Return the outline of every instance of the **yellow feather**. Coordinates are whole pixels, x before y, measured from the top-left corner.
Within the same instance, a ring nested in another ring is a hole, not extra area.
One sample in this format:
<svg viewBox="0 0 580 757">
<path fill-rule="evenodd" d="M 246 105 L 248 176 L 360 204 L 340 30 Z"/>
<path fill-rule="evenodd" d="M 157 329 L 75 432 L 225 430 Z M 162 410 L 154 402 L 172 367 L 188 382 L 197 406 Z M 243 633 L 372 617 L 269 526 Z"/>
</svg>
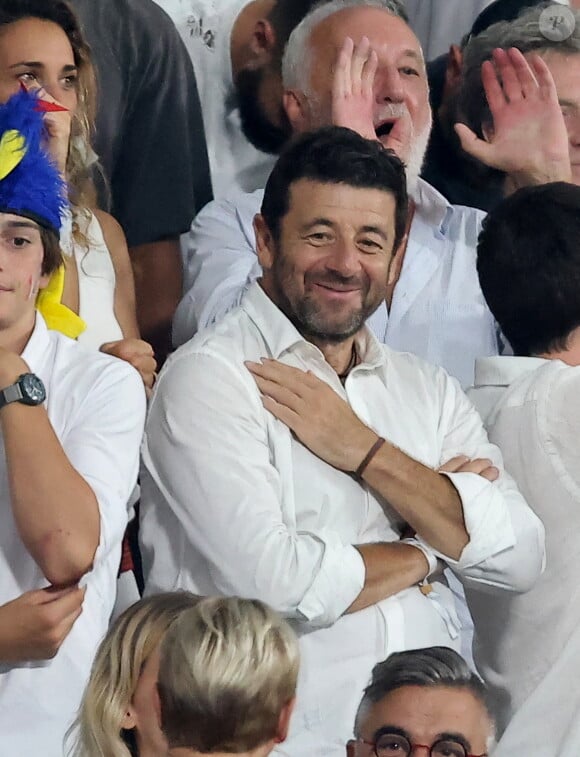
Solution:
<svg viewBox="0 0 580 757">
<path fill-rule="evenodd" d="M 0 181 L 8 175 L 17 167 L 27 152 L 24 136 L 16 130 L 12 129 L 5 132 L 0 140 Z"/>
<path fill-rule="evenodd" d="M 75 340 L 86 328 L 86 322 L 61 302 L 64 286 L 65 270 L 64 266 L 60 266 L 51 276 L 47 286 L 38 293 L 36 301 L 36 307 L 43 316 L 49 329 L 56 330 Z"/>
</svg>

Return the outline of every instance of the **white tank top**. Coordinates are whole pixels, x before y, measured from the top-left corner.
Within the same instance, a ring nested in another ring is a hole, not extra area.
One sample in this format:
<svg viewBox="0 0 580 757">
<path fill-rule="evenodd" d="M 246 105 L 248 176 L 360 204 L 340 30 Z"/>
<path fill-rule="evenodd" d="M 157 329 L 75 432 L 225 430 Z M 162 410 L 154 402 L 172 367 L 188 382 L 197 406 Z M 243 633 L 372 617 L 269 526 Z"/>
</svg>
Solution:
<svg viewBox="0 0 580 757">
<path fill-rule="evenodd" d="M 91 347 L 98 349 L 103 343 L 122 339 L 123 335 L 114 312 L 115 272 L 110 253 L 106 245 L 100 224 L 95 215 L 92 213 L 87 217 L 80 215 L 79 224 L 89 243 L 88 249 L 72 239 L 72 220 L 69 213 L 63 220 L 61 235 L 61 248 L 66 256 L 74 255 L 77 267 L 79 286 L 79 316 L 86 322 L 87 329 L 78 337 L 77 341 Z"/>
</svg>

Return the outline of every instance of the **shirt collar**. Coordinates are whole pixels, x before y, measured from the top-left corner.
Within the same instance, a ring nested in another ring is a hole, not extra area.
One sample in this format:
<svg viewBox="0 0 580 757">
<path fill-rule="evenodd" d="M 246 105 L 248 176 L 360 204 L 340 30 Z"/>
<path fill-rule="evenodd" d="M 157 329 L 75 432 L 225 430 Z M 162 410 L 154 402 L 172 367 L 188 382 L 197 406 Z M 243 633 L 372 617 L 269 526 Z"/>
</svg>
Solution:
<svg viewBox="0 0 580 757">
<path fill-rule="evenodd" d="M 241 306 L 261 333 L 274 359 L 279 359 L 298 345 L 305 345 L 324 359 L 319 349 L 303 337 L 291 322 L 262 289 L 260 284 L 257 280 L 247 290 L 242 301 Z M 355 339 L 355 343 L 360 362 L 357 368 L 375 368 L 385 363 L 385 353 L 383 347 L 368 327 L 364 326 Z"/>
<path fill-rule="evenodd" d="M 416 215 L 424 220 L 427 224 L 436 228 L 442 233 L 444 233 L 445 220 L 452 211 L 453 207 L 445 197 L 423 179 L 419 178 L 413 195 L 413 199 L 415 203 L 415 211 Z"/>
<path fill-rule="evenodd" d="M 33 372 L 39 370 L 46 355 L 50 343 L 49 332 L 43 317 L 37 310 L 36 312 L 35 325 L 30 337 L 21 355 L 22 358 L 28 365 Z"/>
<path fill-rule="evenodd" d="M 495 356 L 477 359 L 475 363 L 475 387 L 494 386 L 498 386 L 507 387 L 513 382 L 521 376 L 535 370 L 546 363 L 546 359 L 534 357 Z"/>
</svg>

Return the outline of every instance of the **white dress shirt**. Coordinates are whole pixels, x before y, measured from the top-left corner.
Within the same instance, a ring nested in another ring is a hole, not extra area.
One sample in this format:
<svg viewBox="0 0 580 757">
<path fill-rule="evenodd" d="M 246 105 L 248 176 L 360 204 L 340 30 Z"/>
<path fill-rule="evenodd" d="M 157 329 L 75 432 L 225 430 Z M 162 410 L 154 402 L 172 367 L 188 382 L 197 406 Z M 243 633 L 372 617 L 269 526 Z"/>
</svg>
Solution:
<svg viewBox="0 0 580 757">
<path fill-rule="evenodd" d="M 437 596 L 425 597 L 416 586 L 359 613 L 343 615 L 364 587 L 365 569 L 355 544 L 399 540 L 403 521 L 384 500 L 354 478 L 326 464 L 296 440 L 286 426 L 264 410 L 256 384 L 243 362 L 268 356 L 316 374 L 352 405 L 359 418 L 423 464 L 436 467 L 461 452 L 473 457 L 489 457 L 502 467 L 499 451 L 488 442 L 479 417 L 454 380 L 443 371 L 412 356 L 384 348 L 365 327 L 356 344 L 361 363 L 351 371 L 343 387 L 320 351 L 302 336 L 255 282 L 244 296 L 242 306 L 173 354 L 159 378 L 150 409 L 143 447 L 141 533 L 147 593 L 181 587 L 199 593 L 259 597 L 293 620 L 301 637 L 302 660 L 298 698 L 289 741 L 280 747 L 280 755 L 344 755 L 344 741 L 350 736 L 356 709 L 373 665 L 393 651 L 432 644 L 459 645 L 452 595 L 446 586 L 437 583 Z M 542 527 L 506 474 L 493 484 L 474 474 L 453 474 L 449 476 L 460 493 L 470 540 L 457 563 L 447 560 L 465 581 L 515 589 L 526 587 L 539 575 L 542 559 Z"/>
<path fill-rule="evenodd" d="M 234 188 L 248 192 L 264 185 L 277 157 L 256 149 L 247 139 L 242 131 L 240 115 L 236 100 L 231 61 L 231 35 L 234 24 L 239 14 L 251 0 L 154 0 L 171 17 L 179 32 L 192 59 L 202 111 L 214 196 L 220 198 Z"/>
<path fill-rule="evenodd" d="M 106 631 L 114 602 L 122 539 L 127 521 L 127 502 L 137 478 L 140 445 L 145 417 L 145 398 L 142 380 L 137 372 L 125 362 L 84 347 L 55 331 L 48 330 L 41 316 L 37 314 L 35 328 L 21 356 L 44 383 L 47 395 L 45 406 L 52 426 L 69 460 L 95 493 L 100 511 L 100 539 L 92 570 L 81 580 L 86 589 L 83 610 L 54 659 L 13 665 L 0 663 L 0 754 L 12 757 L 63 757 L 63 737 L 76 714 L 97 646 Z M 3 444 L 0 439 L 0 605 L 30 590 L 46 587 L 48 582 L 20 539 L 12 513 Z M 40 447 L 35 454 L 45 454 Z"/>
<path fill-rule="evenodd" d="M 484 213 L 475 209 L 451 205 L 426 182 L 420 180 L 415 198 L 416 206 L 401 274 L 395 288 L 390 313 L 384 302 L 369 320 L 369 326 L 380 341 L 397 350 L 408 351 L 444 368 L 465 386 L 473 384 L 473 368 L 476 357 L 497 355 L 499 350 L 496 325 L 481 292 L 475 264 L 477 239 Z M 182 344 L 200 329 L 220 319 L 241 301 L 241 297 L 250 284 L 261 275 L 261 268 L 257 258 L 252 220 L 261 207 L 263 189 L 251 194 L 235 193 L 227 199 L 207 205 L 195 219 L 189 234 L 181 239 L 184 262 L 184 295 L 174 319 L 174 343 Z"/>
<path fill-rule="evenodd" d="M 506 728 L 493 757 L 521 755 L 548 757 L 578 757 L 580 753 L 580 687 L 578 683 L 578 659 L 580 652 L 580 584 L 576 573 L 580 558 L 580 367 L 571 367 L 558 360 L 504 357 L 477 361 L 476 384 L 470 395 L 484 415 L 490 438 L 502 450 L 506 467 L 514 477 L 531 507 L 544 523 L 546 532 L 546 570 L 533 589 L 525 595 L 509 595 L 500 599 L 478 593 L 467 593 L 476 624 L 475 658 L 501 709 L 500 729 Z"/>
</svg>

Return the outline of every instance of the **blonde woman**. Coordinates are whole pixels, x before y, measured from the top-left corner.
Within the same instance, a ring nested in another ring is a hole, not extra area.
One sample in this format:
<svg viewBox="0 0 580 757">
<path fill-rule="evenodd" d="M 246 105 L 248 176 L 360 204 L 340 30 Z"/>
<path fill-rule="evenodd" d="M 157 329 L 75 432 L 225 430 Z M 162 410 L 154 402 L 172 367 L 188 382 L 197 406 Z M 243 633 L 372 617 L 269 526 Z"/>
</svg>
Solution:
<svg viewBox="0 0 580 757">
<path fill-rule="evenodd" d="M 187 592 L 173 592 L 156 595 L 140 600 L 118 617 L 101 643 L 94 661 L 90 679 L 85 691 L 76 723 L 70 731 L 66 742 L 73 742 L 71 754 L 80 757 L 165 757 L 168 746 L 158 726 L 158 717 L 154 710 L 154 703 L 147 694 L 155 688 L 156 674 L 153 656 L 165 634 L 181 615 L 196 606 L 200 598 Z"/>
<path fill-rule="evenodd" d="M 46 109 L 44 119 L 48 137 L 48 148 L 68 183 L 72 214 L 61 236 L 66 266 L 39 297 L 38 306 L 51 327 L 79 340 L 130 362 L 140 373 L 146 386 L 150 388 L 154 382 L 155 362 L 151 347 L 140 339 L 137 324 L 133 276 L 123 231 L 110 215 L 94 209 L 94 190 L 91 179 L 91 165 L 94 160 L 89 138 L 95 112 L 96 84 L 88 48 L 73 12 L 63 0 L 1 0 L 0 5 L 0 102 L 4 102 L 21 87 L 38 90 Z"/>
</svg>

